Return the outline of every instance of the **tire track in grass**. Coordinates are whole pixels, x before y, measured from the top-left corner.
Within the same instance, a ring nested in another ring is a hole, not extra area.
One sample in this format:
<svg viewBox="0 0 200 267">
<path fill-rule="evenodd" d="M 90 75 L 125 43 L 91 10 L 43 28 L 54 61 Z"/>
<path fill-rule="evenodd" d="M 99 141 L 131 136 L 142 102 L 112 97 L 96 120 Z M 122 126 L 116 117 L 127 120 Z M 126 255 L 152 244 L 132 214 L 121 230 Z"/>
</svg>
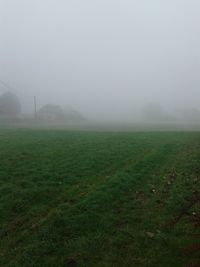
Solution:
<svg viewBox="0 0 200 267">
<path fill-rule="evenodd" d="M 190 242 L 195 241 L 195 239 L 192 234 L 192 230 L 189 225 L 187 221 L 180 222 L 185 217 L 192 216 L 191 208 L 196 205 L 199 201 L 199 195 L 197 194 L 199 185 L 197 185 L 197 180 L 195 177 L 195 165 L 191 168 L 188 169 L 187 162 L 192 162 L 199 158 L 198 153 L 199 153 L 198 146 L 196 146 L 196 150 L 193 149 L 195 145 L 194 144 L 194 139 L 188 146 L 184 146 L 182 150 L 178 153 L 173 165 L 176 171 L 172 170 L 173 177 L 172 175 L 166 176 L 161 181 L 163 182 L 156 188 L 160 189 L 155 195 L 155 199 L 159 200 L 158 207 L 160 217 L 164 219 L 160 224 L 159 233 L 156 233 L 155 236 L 157 235 L 161 242 L 163 237 L 163 241 L 166 245 L 165 247 L 176 252 L 176 256 L 180 266 L 185 266 L 184 263 L 192 261 L 192 255 L 189 257 L 183 253 L 183 244 L 190 244 Z M 180 233 L 182 236 L 183 242 L 181 247 L 180 245 L 181 243 L 177 241 L 180 239 Z M 175 236 L 178 236 L 174 243 L 170 239 Z M 177 224 L 182 224 L 181 227 L 178 225 L 178 230 L 175 229 Z M 165 191 L 163 193 L 163 188 L 167 187 Z M 186 240 L 184 240 L 184 236 L 188 236 Z M 155 217 L 155 226 L 156 224 L 156 215 Z M 160 220 L 158 218 L 157 225 Z M 161 266 L 169 266 L 165 264 Z M 190 157 L 187 157 L 189 153 Z M 195 190 L 193 189 L 195 184 Z M 177 185 L 179 189 L 177 191 Z M 170 255 L 169 251 L 167 255 Z M 170 182 L 168 185 L 168 180 Z M 183 226 L 185 227 L 185 232 L 184 229 Z M 155 265 L 159 263 L 153 264 Z"/>
<path fill-rule="evenodd" d="M 30 220 L 22 217 L 21 219 L 17 216 L 16 221 L 12 221 L 11 224 L 4 228 L 4 232 L 6 232 L 6 242 L 9 242 L 5 247 L 5 252 L 2 254 L 6 255 L 6 249 L 8 253 L 11 248 L 15 248 L 20 244 L 22 239 L 26 239 L 28 235 L 36 229 L 40 227 L 47 221 L 56 214 L 60 206 L 63 206 L 63 199 L 65 199 L 65 195 L 71 191 L 71 195 L 76 195 L 76 202 L 71 202 L 68 208 L 71 209 L 79 202 L 92 192 L 96 190 L 104 183 L 111 178 L 111 174 L 114 175 L 128 166 L 131 165 L 131 166 L 137 163 L 142 155 L 141 152 L 139 158 L 135 159 L 135 154 L 133 161 L 130 156 L 128 160 L 126 159 L 122 164 L 120 161 L 120 167 L 116 168 L 116 165 L 108 169 L 105 176 L 94 177 L 95 181 L 93 185 L 89 187 L 89 190 L 86 195 L 84 194 L 77 198 L 77 194 L 74 194 L 74 190 L 81 192 L 84 186 L 84 183 L 81 187 L 79 184 L 77 190 L 75 185 L 71 187 L 67 190 L 65 189 L 62 195 L 58 195 L 58 198 L 54 200 L 56 205 L 47 212 L 45 216 L 43 216 L 40 214 L 34 218 L 33 216 Z M 13 234 L 13 229 L 16 237 L 14 240 L 9 241 L 9 232 Z M 21 235 L 18 237 L 17 231 Z M 146 149 L 142 149 L 147 153 Z M 148 152 L 151 153 L 149 150 L 148 148 Z M 67 207 L 65 204 L 65 208 Z"/>
<path fill-rule="evenodd" d="M 108 175 L 109 176 L 115 172 L 119 171 L 119 169 L 123 169 L 125 164 L 127 164 L 126 159 L 124 163 L 120 156 L 119 160 L 120 166 L 113 165 L 111 168 L 106 165 L 106 171 L 103 172 L 106 174 L 105 176 L 99 175 L 90 179 L 86 181 L 82 180 L 80 180 L 78 185 L 76 180 L 75 186 L 74 184 L 70 185 L 70 187 L 64 184 L 59 182 L 55 182 L 51 184 L 47 184 L 49 187 L 49 191 L 53 190 L 52 191 L 53 195 L 53 199 L 55 208 L 51 206 L 48 212 L 45 209 L 45 216 L 39 215 L 39 217 L 37 213 L 36 218 L 31 217 L 33 221 L 34 220 L 39 221 L 42 216 L 41 223 L 42 223 L 47 219 L 49 218 L 50 214 L 54 212 L 59 204 L 59 202 L 62 202 L 65 197 L 65 195 L 76 195 L 76 199 L 74 196 L 72 201 L 71 199 L 70 202 L 70 207 L 77 203 L 81 198 L 85 197 L 85 194 L 78 196 L 80 192 L 86 188 L 87 194 L 91 191 L 95 190 L 101 184 L 105 182 L 105 180 L 109 179 Z M 16 223 L 15 223 L 15 219 L 11 221 L 10 226 L 10 231 L 13 231 L 14 226 L 16 231 L 17 229 L 22 230 L 19 223 L 21 219 L 17 217 L 16 219 Z M 21 220 L 21 224 L 25 229 L 27 224 L 31 223 L 22 216 Z M 19 190 L 21 185 L 19 179 L 19 186 L 18 183 L 18 179 L 12 180 L 14 186 Z M 122 151 L 126 147 L 125 154 L 129 154 L 129 161 L 131 152 L 127 149 L 126 144 L 124 148 L 124 145 L 122 141 L 121 147 Z M 53 192 L 54 188 L 54 186 L 59 187 L 63 193 L 59 193 L 58 195 L 58 189 L 56 189 L 57 192 Z M 96 181 L 91 185 L 88 186 L 88 183 L 91 183 L 92 180 Z M 10 232 L 8 228 L 8 231 L 4 228 L 4 232 Z M 37 199 L 40 200 L 38 197 L 35 201 L 35 203 L 37 203 Z M 133 141 L 133 145 L 137 147 L 139 145 L 135 145 Z M 33 154 L 29 153 L 28 153 L 29 157 Z M 39 227 L 40 223 L 38 221 L 37 224 Z M 33 186 L 34 186 L 34 185 L 33 181 L 31 181 Z M 41 190 L 42 186 L 41 188 L 40 186 L 39 191 L 40 192 Z M 31 225 L 34 225 L 34 222 L 32 222 Z M 31 144 L 30 140 L 27 142 Z M 35 186 L 35 191 L 36 189 L 37 183 Z M 16 195 L 19 194 L 17 190 Z M 102 146 L 105 146 L 104 142 Z M 126 143 L 127 141 L 125 137 L 125 139 Z M 9 194 L 8 196 L 8 201 L 9 199 Z M 16 224 L 17 227 L 15 227 L 15 224 Z M 87 158 L 87 154 L 86 152 L 86 156 Z M 27 149 L 26 147 L 25 152 Z M 43 156 L 46 155 L 45 153 Z M 115 142 L 112 143 L 115 144 Z M 101 148 L 101 143 L 100 146 Z M 62 188 L 65 187 L 64 189 Z M 9 224 L 8 227 L 9 228 Z"/>
<path fill-rule="evenodd" d="M 159 154 L 152 156 L 151 154 L 150 158 L 145 160 L 146 161 L 141 162 L 134 168 L 133 169 L 134 173 L 137 170 L 141 169 L 141 165 L 143 169 L 143 170 L 138 176 L 136 173 L 135 177 L 136 179 L 141 178 L 142 178 L 139 183 L 131 181 L 129 181 L 126 185 L 126 181 L 122 178 L 122 180 L 119 180 L 119 184 L 124 184 L 121 189 L 120 194 L 120 200 L 123 201 L 122 195 L 126 190 L 126 194 L 125 198 L 127 198 L 127 195 L 131 193 L 131 191 L 127 190 L 130 186 L 134 185 L 135 189 L 140 188 L 143 182 L 146 181 L 146 173 L 150 179 L 150 183 L 152 179 L 153 184 L 157 181 L 153 179 L 156 177 L 151 177 L 151 175 L 153 175 L 155 170 L 161 165 L 163 165 L 161 169 L 160 167 L 160 171 L 159 175 L 163 176 L 164 175 L 166 170 L 170 170 L 172 165 L 174 165 L 174 160 L 178 160 L 179 157 L 182 152 L 182 150 L 176 151 L 177 148 L 172 147 L 167 153 L 164 148 L 165 153 L 164 154 L 162 149 L 160 153 L 157 153 Z M 91 209 L 91 203 L 93 199 L 88 198 L 89 207 L 85 209 L 87 211 Z M 150 163 L 152 158 L 154 163 L 156 162 L 153 167 L 145 167 L 144 169 L 144 166 L 149 166 L 149 161 Z M 114 183 L 112 184 L 111 182 L 111 188 L 115 185 L 115 181 L 111 181 Z M 83 203 L 83 207 L 87 207 L 87 203 Z M 95 193 L 95 198 L 99 199 L 100 195 L 98 196 L 97 197 Z M 110 203 L 112 203 L 113 198 L 109 199 Z M 106 201 L 107 197 L 104 199 L 104 203 Z M 94 210 L 95 211 L 98 206 L 96 206 Z M 106 192 L 107 196 L 109 192 Z M 101 221 L 101 218 L 98 219 Z M 102 205 L 103 207 L 106 205 Z M 84 208 L 83 211 L 85 211 Z M 101 212 L 101 207 L 100 210 Z"/>
<path fill-rule="evenodd" d="M 82 238 L 87 240 L 87 236 L 99 232 L 103 234 L 109 233 L 112 228 L 113 221 L 109 222 L 109 217 L 107 221 L 107 214 L 114 203 L 121 203 L 122 199 L 131 193 L 130 188 L 134 188 L 134 190 L 140 189 L 146 181 L 147 177 L 151 177 L 155 170 L 163 164 L 166 165 L 175 149 L 174 145 L 162 146 L 159 149 L 157 148 L 134 166 L 129 168 L 129 173 L 124 172 L 122 171 L 117 173 L 93 192 L 89 194 L 77 204 L 67 211 L 65 207 L 61 206 L 51 213 L 47 221 L 43 223 L 42 227 L 36 231 L 35 236 L 36 240 L 40 240 L 47 236 L 48 236 L 50 241 L 52 237 L 54 241 L 60 247 L 62 243 L 65 248 L 65 255 L 68 250 L 69 252 L 69 256 L 75 252 L 70 251 L 70 243 L 72 247 L 82 239 Z M 54 229 L 62 225 L 60 233 L 57 237 L 52 234 L 53 230 Z M 66 239 L 70 241 L 66 245 Z M 48 243 L 48 237 L 46 242 Z"/>
<path fill-rule="evenodd" d="M 100 230 L 94 228 L 93 226 L 88 228 L 87 222 L 90 227 L 95 216 L 94 226 L 99 226 L 103 220 L 103 225 L 107 227 L 107 230 L 100 227 L 101 232 L 110 232 L 110 224 L 104 221 L 107 214 L 110 210 L 111 204 L 116 203 L 123 204 L 118 200 L 119 196 L 124 198 L 128 195 L 134 193 L 131 191 L 133 186 L 139 189 L 145 183 L 147 176 L 151 180 L 155 170 L 159 168 L 164 163 L 169 163 L 169 159 L 172 155 L 174 143 L 170 148 L 166 156 L 166 147 L 162 146 L 158 149 L 158 143 L 154 151 L 147 155 L 141 161 L 137 162 L 135 166 L 132 166 L 132 163 L 128 163 L 119 170 L 117 169 L 115 174 L 108 178 L 104 177 L 102 183 L 100 182 L 97 186 L 91 187 L 88 193 L 80 197 L 77 202 L 73 203 L 70 207 L 66 207 L 63 203 L 58 205 L 50 211 L 44 221 L 35 228 L 34 228 L 32 233 L 27 233 L 25 240 L 30 234 L 39 240 L 42 235 L 43 239 L 46 234 L 47 236 L 46 243 L 49 235 L 51 241 L 52 234 L 51 231 L 59 227 L 59 223 L 63 226 L 63 231 L 58 232 L 58 237 L 55 237 L 55 241 L 59 246 L 64 246 L 66 251 L 69 246 L 64 243 L 67 241 L 62 238 L 71 240 L 75 245 L 81 239 Z M 24 254 L 29 253 L 28 247 Z M 75 231 L 80 228 L 80 233 Z M 33 252 L 37 248 L 33 247 Z M 39 257 L 43 257 L 41 253 Z M 50 222 L 49 227 L 47 224 Z M 59 201 L 62 201 L 62 197 Z M 59 243 L 57 239 L 60 239 Z M 48 256 L 52 257 L 53 255 Z"/>
<path fill-rule="evenodd" d="M 45 209 L 45 214 L 36 214 L 40 216 L 36 216 L 31 218 L 31 225 L 30 221 L 23 217 L 21 219 L 17 217 L 16 222 L 12 220 L 10 224 L 10 231 L 9 228 L 9 223 L 5 229 L 4 227 L 4 233 L 5 231 L 7 236 L 11 231 L 15 230 L 15 235 L 18 228 L 19 231 L 24 231 L 26 234 L 28 228 L 31 230 L 42 225 L 59 207 L 60 203 L 65 203 L 67 207 L 71 208 L 78 203 L 88 195 L 92 192 L 96 190 L 109 179 L 120 171 L 136 164 L 140 161 L 142 155 L 140 153 L 140 156 L 136 158 L 132 159 L 130 157 L 122 162 L 120 162 L 120 166 L 113 165 L 113 166 L 108 168 L 105 172 L 105 176 L 99 175 L 95 177 L 92 177 L 86 181 L 82 181 L 83 183 L 75 184 L 68 187 L 62 188 L 63 184 L 61 183 L 55 183 L 55 185 L 62 189 L 63 192 L 56 197 L 56 195 L 53 196 L 54 200 L 54 206 L 50 205 L 52 206 L 48 209 L 48 213 Z M 23 229 L 19 227 L 19 226 L 23 226 Z M 149 150 L 148 153 L 152 153 Z M 58 188 L 57 191 L 58 194 Z"/>
</svg>

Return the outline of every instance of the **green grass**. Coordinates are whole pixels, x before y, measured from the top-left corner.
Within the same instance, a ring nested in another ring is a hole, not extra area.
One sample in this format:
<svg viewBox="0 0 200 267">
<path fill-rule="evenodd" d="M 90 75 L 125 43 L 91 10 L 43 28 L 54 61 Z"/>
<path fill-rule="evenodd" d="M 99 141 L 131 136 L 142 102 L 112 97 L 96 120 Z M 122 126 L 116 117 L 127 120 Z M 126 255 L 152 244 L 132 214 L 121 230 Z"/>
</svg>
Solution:
<svg viewBox="0 0 200 267">
<path fill-rule="evenodd" d="M 200 132 L 154 133 L 102 133 L 76 132 L 60 130 L 11 130 L 1 129 L 0 136 L 0 266 L 13 267 L 52 267 L 56 266 L 83 267 L 124 267 L 128 266 L 157 267 L 179 267 L 200 266 L 200 212 L 199 194 L 200 186 Z"/>
</svg>

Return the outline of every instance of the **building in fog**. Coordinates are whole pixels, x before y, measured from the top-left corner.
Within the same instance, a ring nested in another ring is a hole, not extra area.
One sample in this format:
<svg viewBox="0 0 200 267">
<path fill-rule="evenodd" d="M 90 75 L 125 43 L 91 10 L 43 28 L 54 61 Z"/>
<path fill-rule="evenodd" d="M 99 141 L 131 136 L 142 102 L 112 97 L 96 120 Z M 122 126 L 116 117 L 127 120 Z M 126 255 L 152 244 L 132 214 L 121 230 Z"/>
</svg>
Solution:
<svg viewBox="0 0 200 267">
<path fill-rule="evenodd" d="M 85 119 L 78 111 L 71 109 L 63 110 L 61 106 L 52 104 L 48 104 L 44 106 L 37 112 L 37 118 L 40 119 L 53 122 L 81 122 L 85 120 Z"/>
<path fill-rule="evenodd" d="M 48 121 L 60 121 L 64 120 L 64 113 L 62 109 L 59 105 L 49 104 L 48 104 L 44 106 L 37 112 L 37 118 Z"/>
</svg>

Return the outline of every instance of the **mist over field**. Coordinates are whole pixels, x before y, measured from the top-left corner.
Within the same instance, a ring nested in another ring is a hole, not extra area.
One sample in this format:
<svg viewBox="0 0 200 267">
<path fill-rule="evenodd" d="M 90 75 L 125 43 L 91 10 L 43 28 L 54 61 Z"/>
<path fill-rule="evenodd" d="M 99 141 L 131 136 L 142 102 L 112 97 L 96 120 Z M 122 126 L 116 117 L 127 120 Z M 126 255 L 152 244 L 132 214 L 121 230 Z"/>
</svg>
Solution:
<svg viewBox="0 0 200 267">
<path fill-rule="evenodd" d="M 9 267 L 188 267 L 200 267 L 200 84 L 200 0 L 0 0 L 0 266 Z"/>
<path fill-rule="evenodd" d="M 167 1 L 153 0 L 123 0 L 82 1 L 78 0 L 71 1 L 57 0 L 0 0 L 0 32 L 1 36 L 0 49 L 0 79 L 5 82 L 20 99 L 23 113 L 33 113 L 33 96 L 37 97 L 38 109 L 47 104 L 58 104 L 65 108 L 74 108 L 90 120 L 137 121 L 145 117 L 144 112 L 149 105 L 153 105 L 155 111 L 159 106 L 165 114 L 161 119 L 186 116 L 186 121 L 195 116 L 197 122 L 200 118 L 198 109 L 200 105 L 200 78 L 199 74 L 200 64 L 200 40 L 199 15 L 200 1 L 172 0 Z M 0 94 L 7 90 L 4 85 L 0 83 Z"/>
</svg>

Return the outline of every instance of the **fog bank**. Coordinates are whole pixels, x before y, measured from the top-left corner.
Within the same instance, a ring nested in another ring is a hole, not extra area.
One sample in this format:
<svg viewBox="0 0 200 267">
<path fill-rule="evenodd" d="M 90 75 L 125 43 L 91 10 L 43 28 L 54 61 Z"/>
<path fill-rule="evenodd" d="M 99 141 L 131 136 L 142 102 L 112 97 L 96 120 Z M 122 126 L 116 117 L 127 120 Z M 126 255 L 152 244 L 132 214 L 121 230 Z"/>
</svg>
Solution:
<svg viewBox="0 0 200 267">
<path fill-rule="evenodd" d="M 97 1 L 88 0 L 84 1 L 78 0 L 71 1 L 57 0 L 1 0 L 0 16 L 1 20 L 0 27 L 1 38 L 0 47 L 0 79 L 6 82 L 19 97 L 23 104 L 23 112 L 33 112 L 33 96 L 37 97 L 39 107 L 49 103 L 56 104 L 77 109 L 87 117 L 94 120 L 130 120 L 138 117 L 138 111 L 149 103 L 158 103 L 168 111 L 196 108 L 200 107 L 200 78 L 199 74 L 200 66 L 200 18 L 199 14 L 200 2 L 196 0 L 171 0 L 167 1 L 153 0 L 105 0 Z M 8 90 L 1 83 L 0 92 Z"/>
</svg>

